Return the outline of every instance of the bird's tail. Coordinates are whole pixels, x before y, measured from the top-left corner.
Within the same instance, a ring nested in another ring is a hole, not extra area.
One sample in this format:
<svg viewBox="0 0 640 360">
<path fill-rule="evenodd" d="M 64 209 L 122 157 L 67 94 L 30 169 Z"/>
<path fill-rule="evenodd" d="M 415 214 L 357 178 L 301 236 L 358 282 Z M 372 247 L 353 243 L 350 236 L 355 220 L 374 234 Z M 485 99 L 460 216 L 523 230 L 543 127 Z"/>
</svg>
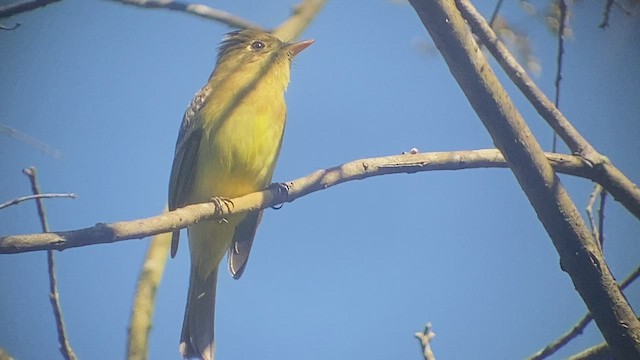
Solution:
<svg viewBox="0 0 640 360">
<path fill-rule="evenodd" d="M 202 279 L 193 268 L 191 270 L 189 288 L 180 344 L 179 348 L 183 357 L 188 358 L 195 358 L 205 360 L 214 360 L 214 326 L 215 300 L 217 277 L 217 269 L 210 273 L 206 279 Z"/>
</svg>

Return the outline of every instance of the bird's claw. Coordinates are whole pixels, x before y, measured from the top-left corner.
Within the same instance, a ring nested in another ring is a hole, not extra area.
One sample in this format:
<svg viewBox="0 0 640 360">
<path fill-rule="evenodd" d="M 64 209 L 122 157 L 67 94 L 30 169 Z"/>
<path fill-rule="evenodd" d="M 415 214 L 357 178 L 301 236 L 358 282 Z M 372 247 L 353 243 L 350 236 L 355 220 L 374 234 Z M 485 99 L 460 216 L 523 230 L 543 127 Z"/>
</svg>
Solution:
<svg viewBox="0 0 640 360">
<path fill-rule="evenodd" d="M 213 196 L 215 197 L 210 198 L 210 202 L 214 205 L 217 214 L 223 214 L 223 213 L 232 211 L 234 207 L 234 203 L 233 202 L 230 198 L 224 197 L 219 197 Z M 219 222 L 224 223 L 228 222 L 225 218 L 221 218 Z M 226 212 L 223 208 L 223 205 L 225 209 L 226 207 Z"/>
<path fill-rule="evenodd" d="M 287 199 L 290 188 L 288 184 L 286 183 L 272 183 L 268 188 L 277 191 L 277 197 L 284 199 L 280 203 L 271 207 L 272 209 L 277 210 L 281 209 L 283 207 L 284 203 Z"/>
</svg>

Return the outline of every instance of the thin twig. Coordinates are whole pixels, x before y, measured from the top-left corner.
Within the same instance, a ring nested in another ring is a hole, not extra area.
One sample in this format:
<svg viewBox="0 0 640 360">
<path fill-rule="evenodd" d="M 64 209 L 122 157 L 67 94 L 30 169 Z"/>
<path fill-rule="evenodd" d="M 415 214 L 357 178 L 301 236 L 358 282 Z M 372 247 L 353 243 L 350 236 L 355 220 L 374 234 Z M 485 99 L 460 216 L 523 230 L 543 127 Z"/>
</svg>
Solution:
<svg viewBox="0 0 640 360">
<path fill-rule="evenodd" d="M 640 323 L 629 303 L 615 284 L 615 280 L 603 257 L 598 251 L 586 223 L 548 161 L 540 145 L 481 52 L 457 6 L 462 0 L 409 0 L 445 60 L 450 71 L 490 135 L 494 144 L 507 158 L 511 170 L 548 234 L 560 258 L 561 269 L 571 276 L 574 287 L 592 313 L 597 324 L 616 357 L 626 359 L 630 353 L 640 357 L 640 344 L 634 340 L 640 338 Z"/>
<path fill-rule="evenodd" d="M 34 10 L 38 8 L 43 7 L 61 0 L 28 0 L 26 1 L 22 1 L 0 7 L 0 18 L 4 18 L 8 17 L 24 12 Z"/>
<path fill-rule="evenodd" d="M 610 26 L 609 25 L 609 20 L 611 9 L 614 3 L 614 0 L 607 0 L 604 10 L 603 15 L 603 20 L 599 26 L 599 28 L 605 29 Z"/>
<path fill-rule="evenodd" d="M 503 3 L 503 0 L 498 0 L 490 18 L 489 22 L 489 26 L 493 27 L 494 23 L 496 19 L 500 9 Z"/>
<path fill-rule="evenodd" d="M 220 10 L 201 4 L 192 4 L 182 1 L 160 0 L 111 0 L 123 4 L 136 6 L 144 8 L 159 9 L 165 9 L 183 12 L 189 14 L 216 21 L 227 25 L 233 28 L 243 28 L 260 30 L 264 30 L 262 27 L 252 22 L 224 11 Z"/>
<path fill-rule="evenodd" d="M 631 284 L 639 277 L 640 277 L 640 266 L 639 266 L 623 280 L 620 284 L 620 288 L 624 290 L 625 289 Z"/>
<path fill-rule="evenodd" d="M 435 356 L 430 346 L 432 340 L 436 334 L 432 330 L 432 326 L 430 322 L 425 325 L 425 329 L 421 332 L 417 332 L 413 335 L 420 341 L 421 350 L 423 355 L 424 360 L 436 360 Z"/>
<path fill-rule="evenodd" d="M 583 332 L 586 327 L 593 319 L 592 314 L 588 313 L 573 326 L 573 328 L 559 338 L 527 359 L 530 360 L 541 360 L 547 358 L 552 355 Z M 625 278 L 619 285 L 622 290 L 624 290 L 640 276 L 640 267 L 638 267 Z"/>
<path fill-rule="evenodd" d="M 577 322 L 568 332 L 555 341 L 546 346 L 546 347 L 530 357 L 528 360 L 541 360 L 546 358 L 550 356 L 556 352 L 567 344 L 576 337 L 582 333 L 586 327 L 593 319 L 590 313 L 587 313 L 584 317 Z"/>
<path fill-rule="evenodd" d="M 565 26 L 567 11 L 567 6 L 565 0 L 558 0 L 559 4 L 560 15 L 558 33 L 558 46 L 556 62 L 555 94 L 554 104 L 557 110 L 559 109 L 560 93 L 560 88 L 562 77 L 562 68 L 564 53 L 564 40 Z M 552 152 L 556 152 L 557 148 L 557 134 L 554 129 L 552 147 Z"/>
<path fill-rule="evenodd" d="M 285 193 L 276 189 L 265 190 L 233 199 L 234 209 L 217 211 L 213 203 L 207 203 L 192 205 L 150 218 L 106 224 L 101 222 L 92 227 L 77 230 L 42 234 L 14 235 L 0 237 L 0 254 L 17 253 L 54 249 L 59 250 L 103 243 L 111 243 L 125 240 L 138 239 L 183 228 L 199 221 L 220 219 L 228 215 L 263 209 L 286 202 L 290 202 L 307 194 L 325 189 L 346 182 L 390 174 L 413 173 L 426 171 L 455 170 L 478 168 L 508 168 L 508 164 L 497 149 L 484 149 L 480 150 L 409 154 L 356 160 L 333 168 L 319 170 L 304 177 L 284 183 L 289 190 Z M 545 156 L 557 172 L 588 178 L 592 169 L 583 162 L 580 157 L 563 154 L 549 154 Z"/>
<path fill-rule="evenodd" d="M 59 297 L 55 272 L 55 265 L 54 254 L 52 250 L 48 250 L 47 254 L 50 290 L 50 301 L 52 305 L 57 327 L 59 344 L 61 353 L 66 360 L 76 360 L 77 358 L 71 347 L 66 333 Z M 37 172 L 35 167 L 30 167 L 23 170 L 24 174 L 29 178 L 31 184 L 32 192 L 36 195 L 41 194 L 37 180 Z M 42 231 L 45 233 L 49 232 L 49 229 L 46 217 L 46 213 L 43 202 L 41 198 L 36 198 L 37 209 L 41 223 Z"/>
<path fill-rule="evenodd" d="M 500 10 L 503 3 L 503 0 L 498 0 L 495 6 L 490 19 L 489 21 L 489 25 L 492 29 L 494 27 L 495 23 L 496 20 Z M 484 45 L 480 40 L 476 38 L 476 40 L 478 44 L 479 49 L 482 49 Z"/>
<path fill-rule="evenodd" d="M 468 0 L 455 0 L 458 9 L 462 14 L 473 32 L 487 48 L 509 77 L 534 107 L 539 114 L 554 130 L 567 145 L 573 154 L 579 155 L 595 170 L 599 183 L 636 218 L 640 219 L 640 189 L 605 157 L 596 150 L 576 129 L 545 95 L 516 60 L 507 48 L 499 39 L 483 17 Z"/>
<path fill-rule="evenodd" d="M 602 251 L 604 244 L 605 239 L 604 232 L 604 227 L 605 209 L 605 205 L 607 194 L 606 190 L 604 188 L 600 194 L 600 202 L 598 210 L 598 217 L 599 225 L 598 227 L 599 231 L 598 235 L 599 245 Z"/>
<path fill-rule="evenodd" d="M 591 229 L 592 235 L 596 242 L 600 248 L 600 251 L 602 251 L 601 243 L 599 235 L 598 226 L 596 223 L 595 218 L 593 214 L 593 207 L 595 203 L 596 198 L 600 195 L 603 190 L 602 186 L 596 183 L 593 190 L 590 195 L 585 210 L 587 214 Z"/>
<path fill-rule="evenodd" d="M 45 194 L 39 194 L 24 196 L 12 199 L 4 203 L 0 204 L 0 209 L 1 209 L 26 201 L 35 199 L 52 198 L 75 198 L 78 196 L 74 193 L 49 193 Z"/>
<path fill-rule="evenodd" d="M 29 135 L 18 130 L 5 125 L 0 124 L 0 133 L 5 134 L 18 140 L 23 142 L 28 145 L 33 147 L 44 154 L 49 155 L 58 160 L 64 158 L 63 153 L 59 150 Z"/>
</svg>

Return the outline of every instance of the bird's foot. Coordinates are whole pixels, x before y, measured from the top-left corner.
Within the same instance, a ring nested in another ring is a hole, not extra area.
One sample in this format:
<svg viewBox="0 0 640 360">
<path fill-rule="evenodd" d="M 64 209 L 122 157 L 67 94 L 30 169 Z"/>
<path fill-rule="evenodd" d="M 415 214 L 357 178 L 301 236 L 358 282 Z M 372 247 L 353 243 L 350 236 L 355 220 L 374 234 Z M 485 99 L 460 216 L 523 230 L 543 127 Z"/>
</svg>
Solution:
<svg viewBox="0 0 640 360">
<path fill-rule="evenodd" d="M 226 212 L 229 212 L 233 210 L 234 206 L 233 202 L 230 198 L 224 197 L 217 197 L 213 196 L 209 201 L 212 202 L 216 210 L 216 213 L 221 215 L 225 213 Z M 227 223 L 228 221 L 224 218 L 223 218 L 218 221 L 221 223 Z M 226 208 L 226 211 L 225 210 L 224 208 Z"/>
<path fill-rule="evenodd" d="M 271 207 L 272 209 L 277 210 L 281 209 L 283 207 L 284 203 L 287 199 L 290 188 L 288 184 L 286 183 L 273 183 L 269 185 L 269 189 L 277 191 L 277 197 L 283 199 L 281 200 L 283 201 L 278 204 Z"/>
</svg>

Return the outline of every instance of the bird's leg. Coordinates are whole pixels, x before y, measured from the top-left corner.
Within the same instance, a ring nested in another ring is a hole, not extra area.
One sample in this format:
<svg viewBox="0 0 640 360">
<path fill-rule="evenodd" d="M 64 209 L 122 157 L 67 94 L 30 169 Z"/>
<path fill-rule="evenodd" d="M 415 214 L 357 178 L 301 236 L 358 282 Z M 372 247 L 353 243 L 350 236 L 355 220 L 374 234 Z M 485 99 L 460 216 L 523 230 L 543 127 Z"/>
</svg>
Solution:
<svg viewBox="0 0 640 360">
<path fill-rule="evenodd" d="M 215 197 L 211 197 L 209 201 L 212 202 L 216 210 L 217 215 L 218 214 L 223 214 L 225 210 L 224 211 L 223 206 L 226 208 L 226 212 L 229 212 L 233 210 L 234 206 L 233 202 L 230 198 L 226 197 L 221 197 L 213 196 Z M 218 221 L 221 223 L 226 223 L 228 222 L 226 218 L 222 218 Z"/>
<path fill-rule="evenodd" d="M 278 204 L 271 207 L 272 209 L 277 210 L 282 208 L 284 204 L 284 203 L 288 197 L 288 195 L 290 188 L 289 184 L 285 183 L 273 183 L 269 185 L 269 189 L 277 191 L 277 197 L 278 199 L 282 198 L 282 201 Z"/>
</svg>

